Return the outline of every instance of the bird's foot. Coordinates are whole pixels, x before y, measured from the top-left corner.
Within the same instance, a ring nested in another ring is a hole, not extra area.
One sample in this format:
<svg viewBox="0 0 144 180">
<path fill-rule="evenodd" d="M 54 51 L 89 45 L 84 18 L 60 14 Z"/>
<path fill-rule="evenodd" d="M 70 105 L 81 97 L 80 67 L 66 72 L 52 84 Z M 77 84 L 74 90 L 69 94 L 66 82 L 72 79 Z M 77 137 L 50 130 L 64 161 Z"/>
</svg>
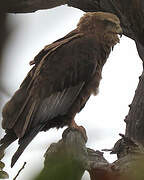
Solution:
<svg viewBox="0 0 144 180">
<path fill-rule="evenodd" d="M 73 119 L 69 127 L 72 128 L 77 129 L 80 133 L 81 131 L 81 133 L 83 136 L 85 140 L 86 142 L 88 138 L 87 137 L 86 131 L 84 127 L 82 126 L 78 126 L 75 121 L 74 119 Z"/>
</svg>

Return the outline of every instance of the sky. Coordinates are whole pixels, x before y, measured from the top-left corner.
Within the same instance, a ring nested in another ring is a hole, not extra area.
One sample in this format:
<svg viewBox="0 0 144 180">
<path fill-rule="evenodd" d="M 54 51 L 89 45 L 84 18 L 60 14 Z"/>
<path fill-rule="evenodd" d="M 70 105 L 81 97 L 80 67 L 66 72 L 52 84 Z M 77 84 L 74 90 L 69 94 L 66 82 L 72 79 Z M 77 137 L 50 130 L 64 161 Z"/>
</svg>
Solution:
<svg viewBox="0 0 144 180">
<path fill-rule="evenodd" d="M 118 134 L 121 133 L 125 133 L 125 123 L 123 121 L 129 110 L 128 106 L 131 102 L 138 82 L 138 78 L 141 74 L 142 70 L 142 63 L 137 53 L 134 41 L 124 36 L 120 39 L 120 44 L 116 45 L 110 55 L 104 67 L 98 95 L 91 97 L 83 111 L 76 116 L 76 123 L 83 126 L 86 128 L 88 138 L 87 147 L 97 150 L 100 150 L 106 148 L 112 148 L 115 142 L 120 138 Z M 30 14 L 9 14 L 8 19 L 8 25 L 12 32 L 5 47 L 3 55 L 3 72 L 2 81 L 4 86 L 11 96 L 19 87 L 22 81 L 30 69 L 29 63 L 44 46 L 64 36 L 76 27 L 80 17 L 85 13 L 77 9 L 63 6 L 49 10 L 45 10 Z M 27 164 L 25 168 L 18 177 L 18 180 L 31 180 L 35 173 L 39 172 L 43 167 L 43 156 L 50 144 L 61 139 L 61 135 L 65 128 L 58 130 L 54 129 L 44 132 L 39 133 L 36 137 L 26 149 L 16 164 L 11 170 L 10 166 L 11 158 L 18 146 L 16 141 L 6 151 L 5 158 L 2 160 L 5 162 L 6 166 L 4 170 L 8 172 L 11 180 L 22 166 L 26 160 Z M 114 155 L 109 155 L 109 153 L 105 153 L 104 156 L 109 162 L 113 162 L 117 157 Z M 4 96 L 2 100 L 1 100 L 3 104 L 8 101 L 9 97 Z M 82 180 L 89 180 L 89 176 L 86 172 Z"/>
</svg>

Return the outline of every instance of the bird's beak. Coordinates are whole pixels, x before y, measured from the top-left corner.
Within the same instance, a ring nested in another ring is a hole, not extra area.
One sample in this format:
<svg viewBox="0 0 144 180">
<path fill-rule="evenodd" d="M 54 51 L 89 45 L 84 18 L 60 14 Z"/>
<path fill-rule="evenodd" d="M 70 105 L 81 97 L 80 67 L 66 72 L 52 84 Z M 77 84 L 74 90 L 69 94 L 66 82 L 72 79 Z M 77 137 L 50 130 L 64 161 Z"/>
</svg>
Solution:
<svg viewBox="0 0 144 180">
<path fill-rule="evenodd" d="M 120 35 L 120 39 L 122 37 L 123 31 L 120 25 L 117 25 L 116 29 L 116 33 Z"/>
</svg>

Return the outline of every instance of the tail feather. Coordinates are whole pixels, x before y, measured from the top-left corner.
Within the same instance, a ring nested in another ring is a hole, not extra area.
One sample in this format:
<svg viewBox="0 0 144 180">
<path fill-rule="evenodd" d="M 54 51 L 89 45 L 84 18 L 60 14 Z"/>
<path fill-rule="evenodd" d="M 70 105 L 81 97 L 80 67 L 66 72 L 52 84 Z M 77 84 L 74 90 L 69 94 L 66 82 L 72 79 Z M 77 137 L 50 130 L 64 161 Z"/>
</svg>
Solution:
<svg viewBox="0 0 144 180">
<path fill-rule="evenodd" d="M 44 126 L 45 125 L 39 125 L 39 126 L 35 128 L 28 134 L 19 140 L 19 145 L 20 143 L 19 147 L 15 153 L 12 158 L 11 165 L 12 168 L 16 162 L 23 152 L 28 145 L 33 139 L 41 130 Z"/>
<path fill-rule="evenodd" d="M 1 143 L 0 148 L 0 152 L 2 152 L 12 143 L 17 139 L 17 137 L 14 132 L 12 132 L 8 131 L 6 135 L 0 140 L 0 145 Z"/>
</svg>

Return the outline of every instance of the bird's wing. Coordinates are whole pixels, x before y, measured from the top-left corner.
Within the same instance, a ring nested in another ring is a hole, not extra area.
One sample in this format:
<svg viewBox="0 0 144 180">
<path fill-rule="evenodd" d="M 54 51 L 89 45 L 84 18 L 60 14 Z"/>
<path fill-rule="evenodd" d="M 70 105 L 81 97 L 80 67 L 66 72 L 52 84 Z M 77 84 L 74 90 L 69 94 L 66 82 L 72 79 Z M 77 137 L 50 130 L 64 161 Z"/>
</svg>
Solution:
<svg viewBox="0 0 144 180">
<path fill-rule="evenodd" d="M 30 65 L 37 64 L 39 64 L 41 60 L 44 56 L 48 54 L 48 52 L 50 53 L 59 47 L 65 44 L 78 37 L 84 36 L 83 35 L 83 33 L 76 32 L 78 31 L 76 29 L 72 31 L 62 38 L 61 38 L 58 40 L 57 40 L 50 44 L 45 46 L 35 57 L 34 60 L 33 59 L 30 63 Z"/>
<path fill-rule="evenodd" d="M 24 150 L 31 141 L 37 134 L 40 131 L 51 122 L 55 118 L 61 115 L 65 115 L 69 110 L 76 99 L 87 82 L 95 72 L 97 65 L 96 61 L 99 56 L 98 49 L 96 55 L 92 48 L 94 44 L 83 36 L 75 36 L 68 41 L 63 42 L 61 46 L 56 46 L 43 56 L 39 62 L 32 69 L 22 84 L 20 88 L 12 98 L 6 107 L 3 113 L 3 127 L 6 129 L 12 129 L 16 134 L 19 139 L 20 137 L 19 143 L 20 145 L 13 157 L 11 166 L 13 166 Z M 60 123 L 54 126 L 56 127 L 61 126 L 61 122 L 55 122 Z M 93 61 L 95 58 L 95 62 Z"/>
<path fill-rule="evenodd" d="M 17 92 L 16 97 L 14 96 L 11 101 L 14 100 L 13 104 L 16 103 L 15 99 L 19 102 L 15 105 L 17 106 L 16 113 L 14 111 L 13 114 L 14 118 L 5 118 L 3 122 L 3 127 L 6 129 L 13 129 L 19 138 L 23 137 L 26 131 L 27 131 L 27 127 L 31 124 L 32 128 L 51 119 L 59 115 L 65 114 L 73 103 L 80 92 L 85 83 L 87 79 L 92 73 L 95 68 L 95 64 L 89 61 L 92 51 L 89 52 L 91 48 L 85 52 L 79 52 L 79 48 L 83 49 L 84 44 L 80 36 L 75 36 L 72 38 L 71 36 L 69 40 L 63 40 L 61 46 L 59 45 L 53 48 L 51 53 L 48 52 L 40 61 L 36 68 L 33 68 L 33 71 L 28 76 L 23 83 L 19 91 Z"/>
<path fill-rule="evenodd" d="M 29 101 L 28 94 L 30 88 L 33 83 L 34 79 L 38 76 L 39 72 L 46 58 L 48 61 L 48 56 L 62 46 L 66 44 L 74 39 L 82 36 L 84 34 L 79 33 L 75 30 L 71 32 L 64 37 L 60 39 L 49 45 L 45 46 L 45 48 L 40 51 L 36 57 L 35 55 L 35 57 L 32 64 L 35 64 L 26 77 L 22 83 L 20 87 L 13 96 L 5 105 L 2 112 L 3 118 L 2 125 L 3 129 L 11 129 L 17 121 L 19 115 L 23 112 L 23 108 L 26 106 L 28 101 Z"/>
</svg>

